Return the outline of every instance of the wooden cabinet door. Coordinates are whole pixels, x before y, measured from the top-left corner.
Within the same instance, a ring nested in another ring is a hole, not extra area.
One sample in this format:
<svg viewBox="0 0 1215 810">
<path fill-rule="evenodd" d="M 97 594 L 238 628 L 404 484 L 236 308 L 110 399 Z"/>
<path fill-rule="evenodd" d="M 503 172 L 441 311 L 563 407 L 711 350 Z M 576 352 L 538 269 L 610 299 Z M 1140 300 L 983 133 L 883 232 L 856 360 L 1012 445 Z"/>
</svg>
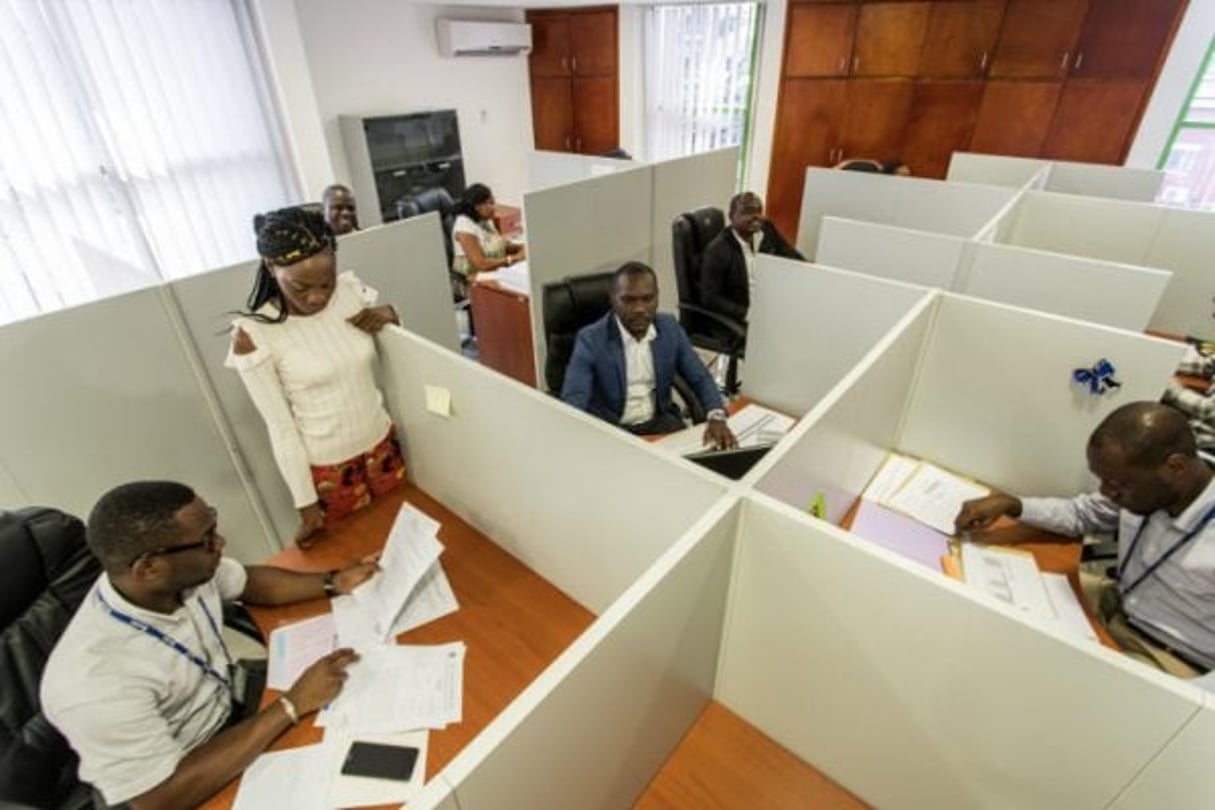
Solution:
<svg viewBox="0 0 1215 810">
<path fill-rule="evenodd" d="M 610 8 L 571 13 L 570 19 L 571 62 L 574 75 L 582 77 L 597 76 L 614 78 L 617 74 L 617 44 L 618 30 L 616 9 Z"/>
<path fill-rule="evenodd" d="M 835 161 L 857 158 L 870 158 L 882 161 L 900 157 L 902 150 L 906 124 L 911 105 L 914 86 L 910 79 L 854 79 L 848 81 L 845 112 L 838 141 L 839 153 Z"/>
<path fill-rule="evenodd" d="M 531 98 L 535 147 L 537 150 L 560 151 L 572 151 L 574 144 L 572 85 L 571 78 L 534 76 L 531 81 Z"/>
<path fill-rule="evenodd" d="M 527 19 L 532 27 L 532 49 L 529 55 L 529 71 L 532 76 L 568 76 L 570 72 L 570 28 L 568 15 L 538 14 L 528 14 Z"/>
<path fill-rule="evenodd" d="M 1117 164 L 1122 162 L 1141 109 L 1148 83 L 1144 81 L 1071 80 L 1065 85 L 1042 151 L 1042 157 L 1074 161 Z"/>
<path fill-rule="evenodd" d="M 1008 0 L 1000 36 L 989 72 L 990 77 L 1061 79 L 1066 77 L 1072 57 L 1076 55 L 1077 44 L 1090 0 Z"/>
<path fill-rule="evenodd" d="M 944 179 L 953 152 L 966 150 L 969 145 L 983 95 L 984 82 L 977 80 L 944 81 L 933 80 L 916 83 L 907 125 L 901 157 L 915 176 Z"/>
<path fill-rule="evenodd" d="M 969 148 L 973 152 L 1013 156 L 1036 157 L 1041 154 L 1042 146 L 1050 129 L 1062 86 L 1060 82 L 1031 82 L 987 81 Z"/>
<path fill-rule="evenodd" d="M 574 77 L 573 83 L 574 151 L 585 154 L 600 155 L 617 148 L 619 143 L 617 78 L 613 77 Z"/>
<path fill-rule="evenodd" d="M 837 144 L 837 127 L 845 108 L 848 82 L 841 80 L 785 79 L 782 84 L 772 147 L 766 208 L 768 215 L 786 237 L 795 241 L 806 167 L 829 165 L 830 157 Z"/>
<path fill-rule="evenodd" d="M 816 77 L 845 75 L 848 70 L 857 18 L 857 6 L 850 4 L 790 5 L 786 34 L 784 62 L 784 77 Z"/>
<path fill-rule="evenodd" d="M 1005 0 L 967 0 L 963 2 L 939 1 L 933 3 L 920 63 L 919 75 L 923 77 L 976 77 L 984 74 L 996 43 L 1004 11 Z"/>
<path fill-rule="evenodd" d="M 1152 77 L 1170 36 L 1184 0 L 1092 0 L 1082 33 L 1071 77 L 1121 77 L 1148 78 Z"/>
<path fill-rule="evenodd" d="M 860 7 L 850 72 L 855 76 L 912 76 L 916 75 L 932 6 L 930 2 L 881 2 L 864 4 Z"/>
</svg>

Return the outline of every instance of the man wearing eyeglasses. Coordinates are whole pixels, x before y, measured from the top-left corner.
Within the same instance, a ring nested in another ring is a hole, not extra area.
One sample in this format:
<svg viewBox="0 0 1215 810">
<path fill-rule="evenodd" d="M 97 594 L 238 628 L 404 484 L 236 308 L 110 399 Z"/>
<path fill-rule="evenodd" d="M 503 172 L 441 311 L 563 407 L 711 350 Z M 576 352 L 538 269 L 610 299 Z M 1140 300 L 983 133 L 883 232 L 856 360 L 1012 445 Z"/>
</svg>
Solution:
<svg viewBox="0 0 1215 810">
<path fill-rule="evenodd" d="M 79 776 L 98 790 L 106 803 L 140 809 L 196 807 L 243 771 L 281 733 L 340 693 L 348 667 L 358 656 L 349 649 L 338 650 L 310 666 L 280 700 L 248 718 L 234 723 L 235 684 L 232 662 L 221 635 L 222 602 L 240 599 L 249 604 L 278 605 L 349 592 L 377 571 L 370 560 L 327 574 L 303 574 L 265 566 L 245 566 L 223 555 L 225 541 L 218 528 L 216 511 L 184 484 L 154 481 L 125 484 L 103 495 L 90 514 L 86 539 L 105 571 L 87 595 L 48 660 L 41 687 L 43 710 L 80 756 Z"/>
</svg>

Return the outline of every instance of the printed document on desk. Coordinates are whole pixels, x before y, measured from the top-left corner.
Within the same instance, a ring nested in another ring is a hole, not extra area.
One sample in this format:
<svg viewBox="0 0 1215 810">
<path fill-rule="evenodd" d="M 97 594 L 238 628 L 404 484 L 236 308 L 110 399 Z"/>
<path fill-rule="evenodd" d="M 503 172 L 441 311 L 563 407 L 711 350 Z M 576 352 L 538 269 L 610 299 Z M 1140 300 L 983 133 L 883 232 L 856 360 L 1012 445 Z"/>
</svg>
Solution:
<svg viewBox="0 0 1215 810">
<path fill-rule="evenodd" d="M 337 626 L 333 612 L 277 628 L 270 633 L 267 642 L 269 657 L 266 687 L 282 691 L 289 689 L 308 666 L 337 648 Z"/>
<path fill-rule="evenodd" d="M 880 504 L 885 504 L 891 496 L 900 489 L 903 485 L 914 473 L 919 465 L 919 461 L 911 457 L 891 452 L 887 457 L 862 494 L 864 499 Z"/>
<path fill-rule="evenodd" d="M 369 618 L 376 633 L 383 640 L 390 640 L 394 623 L 413 591 L 436 562 L 443 548 L 436 537 L 439 523 L 406 502 L 396 518 L 379 561 L 381 571 L 353 592 L 356 601 Z"/>
<path fill-rule="evenodd" d="M 1056 612 L 1047 594 L 1046 587 L 1033 555 L 1028 552 L 967 542 L 960 545 L 964 581 L 969 585 L 1016 608 L 1026 614 L 1053 624 L 1059 621 Z"/>
<path fill-rule="evenodd" d="M 492 281 L 514 292 L 530 296 L 530 274 L 527 261 L 523 260 L 495 271 L 479 273 L 475 276 L 475 281 Z"/>
<path fill-rule="evenodd" d="M 390 734 L 356 735 L 330 730 L 325 733 L 323 745 L 327 752 L 327 763 L 329 778 L 327 807 L 343 808 L 402 803 L 411 800 L 424 786 L 429 732 L 424 730 Z M 407 781 L 361 777 L 342 774 L 341 770 L 352 743 L 357 741 L 418 749 L 418 754 L 412 777 Z"/>
<path fill-rule="evenodd" d="M 241 779 L 232 810 L 262 810 L 279 807 L 295 810 L 328 810 L 333 806 L 326 801 L 329 774 L 328 765 L 331 752 L 322 743 L 280 751 L 263 753 L 246 769 Z"/>
<path fill-rule="evenodd" d="M 962 478 L 926 462 L 920 462 L 915 471 L 894 494 L 885 499 L 884 504 L 906 514 L 947 535 L 953 535 L 955 519 L 964 501 L 988 495 L 990 490 L 976 483 Z"/>
<path fill-rule="evenodd" d="M 791 429 L 795 422 L 793 418 L 751 402 L 728 418 L 728 426 L 737 439 L 740 448 L 768 446 L 777 442 Z M 693 426 L 669 435 L 655 443 L 680 455 L 687 455 L 704 450 L 703 438 L 705 428 L 703 424 Z"/>
</svg>

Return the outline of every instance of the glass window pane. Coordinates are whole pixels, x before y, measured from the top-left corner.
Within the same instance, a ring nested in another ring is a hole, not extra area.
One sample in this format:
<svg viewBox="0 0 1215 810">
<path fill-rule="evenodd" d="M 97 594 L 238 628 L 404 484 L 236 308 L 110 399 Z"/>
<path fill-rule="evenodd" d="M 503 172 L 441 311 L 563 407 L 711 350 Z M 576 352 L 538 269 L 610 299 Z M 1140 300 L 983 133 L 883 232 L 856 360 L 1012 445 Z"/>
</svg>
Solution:
<svg viewBox="0 0 1215 810">
<path fill-rule="evenodd" d="M 1157 200 L 1163 203 L 1215 211 L 1215 129 L 1183 129 L 1176 136 L 1163 167 L 1166 172 L 1166 178 Z"/>
</svg>

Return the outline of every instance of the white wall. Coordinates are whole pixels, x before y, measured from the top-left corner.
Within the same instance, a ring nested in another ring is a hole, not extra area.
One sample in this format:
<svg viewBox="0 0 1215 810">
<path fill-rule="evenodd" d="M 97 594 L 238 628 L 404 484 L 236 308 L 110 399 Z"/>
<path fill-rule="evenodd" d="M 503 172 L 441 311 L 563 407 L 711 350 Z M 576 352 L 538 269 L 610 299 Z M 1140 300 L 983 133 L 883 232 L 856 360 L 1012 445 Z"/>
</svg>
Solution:
<svg viewBox="0 0 1215 810">
<path fill-rule="evenodd" d="M 337 122 L 338 114 L 361 115 L 402 113 L 457 108 L 466 181 L 488 183 L 501 203 L 520 205 L 526 180 L 526 152 L 533 146 L 527 61 L 525 56 L 444 58 L 438 53 L 434 24 L 439 17 L 523 21 L 522 10 L 457 7 L 384 0 L 296 0 L 296 7 L 334 176 L 341 179 L 349 176 Z"/>
</svg>

